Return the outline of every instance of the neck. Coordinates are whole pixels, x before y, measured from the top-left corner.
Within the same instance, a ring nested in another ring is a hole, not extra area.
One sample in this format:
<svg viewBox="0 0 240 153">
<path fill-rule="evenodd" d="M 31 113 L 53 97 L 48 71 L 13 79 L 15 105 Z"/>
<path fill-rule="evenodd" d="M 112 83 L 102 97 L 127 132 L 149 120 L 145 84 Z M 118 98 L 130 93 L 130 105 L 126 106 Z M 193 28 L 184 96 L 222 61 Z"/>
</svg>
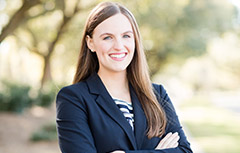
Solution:
<svg viewBox="0 0 240 153">
<path fill-rule="evenodd" d="M 101 79 L 106 87 L 108 88 L 106 89 L 128 89 L 128 82 L 126 72 L 117 72 L 113 73 L 105 72 L 104 73 L 100 71 L 99 70 L 98 74 Z M 116 88 L 117 87 L 119 88 Z"/>
<path fill-rule="evenodd" d="M 111 96 L 111 97 L 119 99 L 124 100 L 127 102 L 131 102 L 130 94 L 129 89 L 128 81 L 126 72 L 113 73 L 109 73 L 103 72 L 105 73 L 98 72 L 98 74 L 105 86 L 107 90 Z"/>
</svg>

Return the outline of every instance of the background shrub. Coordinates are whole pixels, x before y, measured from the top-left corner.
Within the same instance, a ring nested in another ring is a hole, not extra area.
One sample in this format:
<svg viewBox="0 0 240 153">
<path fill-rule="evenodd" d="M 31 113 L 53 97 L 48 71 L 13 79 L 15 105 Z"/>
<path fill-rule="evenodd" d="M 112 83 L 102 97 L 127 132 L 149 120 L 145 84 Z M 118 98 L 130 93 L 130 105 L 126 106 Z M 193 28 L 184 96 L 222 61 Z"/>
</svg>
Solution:
<svg viewBox="0 0 240 153">
<path fill-rule="evenodd" d="M 19 113 L 23 112 L 24 109 L 30 107 L 34 105 L 38 105 L 43 107 L 47 107 L 51 105 L 54 100 L 56 94 L 54 88 L 50 86 L 51 87 L 47 88 L 49 90 L 37 90 L 32 88 L 28 85 L 27 85 L 16 83 L 6 81 L 2 81 L 0 89 L 0 111 L 6 111 Z"/>
<path fill-rule="evenodd" d="M 26 85 L 12 84 L 14 83 L 7 82 L 3 82 L 2 85 L 3 85 L 3 89 L 1 93 L 0 94 L 0 111 L 8 111 L 21 113 L 22 112 L 24 108 L 32 106 L 33 102 L 33 99 L 29 96 L 30 86 Z"/>
<path fill-rule="evenodd" d="M 57 136 L 56 125 L 55 123 L 50 123 L 45 125 L 41 128 L 41 129 L 33 133 L 30 139 L 32 141 L 48 141 L 57 140 Z"/>
</svg>

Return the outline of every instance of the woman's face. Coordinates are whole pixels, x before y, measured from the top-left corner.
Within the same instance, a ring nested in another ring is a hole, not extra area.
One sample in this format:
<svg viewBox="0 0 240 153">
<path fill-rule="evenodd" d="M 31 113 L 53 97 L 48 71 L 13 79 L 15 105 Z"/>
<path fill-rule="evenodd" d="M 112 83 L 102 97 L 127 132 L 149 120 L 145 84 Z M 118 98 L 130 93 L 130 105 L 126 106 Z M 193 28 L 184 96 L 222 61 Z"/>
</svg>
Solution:
<svg viewBox="0 0 240 153">
<path fill-rule="evenodd" d="M 127 17 L 126 17 L 122 14 L 119 13 L 115 15 L 108 18 L 102 22 L 94 29 L 93 33 L 92 38 L 88 37 L 87 38 L 88 47 L 93 51 L 95 51 L 99 62 L 99 73 L 126 72 L 126 68 L 130 63 L 133 57 L 135 48 L 135 43 L 133 31 L 132 27 Z"/>
</svg>

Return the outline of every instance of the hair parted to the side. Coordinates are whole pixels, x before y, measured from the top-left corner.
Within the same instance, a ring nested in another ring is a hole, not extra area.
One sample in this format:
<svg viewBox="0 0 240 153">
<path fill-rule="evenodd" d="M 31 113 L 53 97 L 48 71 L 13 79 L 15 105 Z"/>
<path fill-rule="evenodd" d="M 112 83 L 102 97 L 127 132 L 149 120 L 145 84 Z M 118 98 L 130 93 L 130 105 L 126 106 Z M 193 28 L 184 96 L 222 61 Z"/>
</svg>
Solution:
<svg viewBox="0 0 240 153">
<path fill-rule="evenodd" d="M 85 27 L 83 34 L 81 47 L 78 62 L 76 71 L 73 82 L 74 84 L 84 80 L 90 76 L 93 72 L 98 72 L 99 66 L 98 60 L 95 52 L 91 52 L 87 45 L 86 38 L 87 36 L 92 37 L 93 32 L 96 27 L 102 22 L 108 18 L 118 13 L 125 15 L 128 19 L 132 26 L 133 31 L 135 39 L 135 51 L 134 56 L 130 64 L 127 68 L 127 77 L 129 81 L 133 87 L 142 106 L 146 116 L 148 124 L 147 134 L 148 138 L 157 137 L 162 136 L 165 131 L 167 119 L 165 113 L 163 109 L 158 102 L 154 92 L 150 78 L 149 73 L 148 67 L 144 51 L 142 44 L 138 26 L 136 21 L 133 15 L 128 9 L 121 5 L 115 2 L 102 2 L 93 9 L 88 18 L 86 22 Z"/>
</svg>

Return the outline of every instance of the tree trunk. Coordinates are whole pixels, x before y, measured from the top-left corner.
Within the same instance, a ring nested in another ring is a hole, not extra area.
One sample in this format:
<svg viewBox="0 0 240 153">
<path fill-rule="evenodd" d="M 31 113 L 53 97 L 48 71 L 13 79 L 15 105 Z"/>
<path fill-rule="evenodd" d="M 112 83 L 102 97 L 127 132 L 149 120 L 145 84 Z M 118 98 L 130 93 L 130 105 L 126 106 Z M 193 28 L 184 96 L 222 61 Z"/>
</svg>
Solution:
<svg viewBox="0 0 240 153">
<path fill-rule="evenodd" d="M 41 90 L 43 88 L 45 83 L 52 80 L 51 69 L 50 56 L 44 56 L 44 62 L 43 73 L 41 81 Z"/>
<path fill-rule="evenodd" d="M 41 90 L 44 86 L 44 84 L 52 79 L 50 65 L 50 58 L 58 41 L 61 37 L 64 32 L 64 29 L 68 23 L 74 16 L 75 15 L 76 15 L 79 10 L 77 6 L 78 6 L 79 0 L 75 7 L 74 11 L 72 15 L 68 16 L 65 14 L 64 14 L 62 23 L 59 26 L 57 34 L 53 41 L 49 44 L 48 50 L 48 54 L 45 56 L 44 57 L 44 64 L 43 75 L 41 81 Z"/>
</svg>

